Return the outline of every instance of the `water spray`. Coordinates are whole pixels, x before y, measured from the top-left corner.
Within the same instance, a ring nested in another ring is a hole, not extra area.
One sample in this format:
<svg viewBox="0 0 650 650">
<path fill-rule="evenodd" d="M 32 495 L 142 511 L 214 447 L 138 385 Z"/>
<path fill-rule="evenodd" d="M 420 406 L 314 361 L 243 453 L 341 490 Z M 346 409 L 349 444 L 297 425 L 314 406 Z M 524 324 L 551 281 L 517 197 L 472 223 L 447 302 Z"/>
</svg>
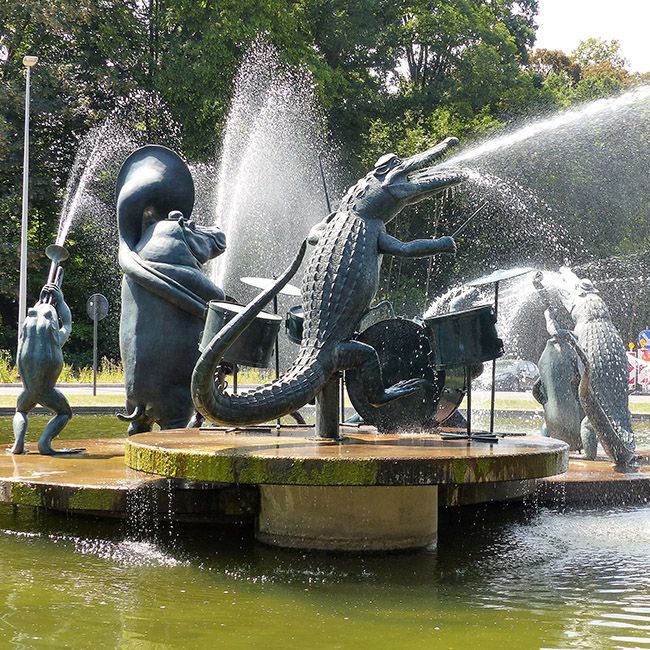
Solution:
<svg viewBox="0 0 650 650">
<path fill-rule="evenodd" d="M 475 217 L 485 208 L 489 201 L 485 201 L 484 203 L 480 205 L 470 217 L 464 222 L 461 225 L 451 236 L 456 237 Z"/>
</svg>

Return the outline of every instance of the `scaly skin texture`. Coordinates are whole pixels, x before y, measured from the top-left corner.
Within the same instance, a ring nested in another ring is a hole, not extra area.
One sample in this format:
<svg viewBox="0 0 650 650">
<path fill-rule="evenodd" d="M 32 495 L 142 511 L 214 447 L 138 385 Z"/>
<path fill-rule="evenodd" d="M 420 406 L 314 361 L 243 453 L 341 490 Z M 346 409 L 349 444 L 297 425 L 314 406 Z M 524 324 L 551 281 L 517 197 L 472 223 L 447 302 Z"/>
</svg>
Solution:
<svg viewBox="0 0 650 650">
<path fill-rule="evenodd" d="M 628 403 L 627 386 L 628 382 L 627 361 L 623 342 L 611 319 L 608 309 L 595 288 L 589 280 L 579 278 L 565 268 L 562 273 L 568 289 L 559 293 L 565 307 L 574 323 L 573 333 L 561 327 L 554 321 L 553 316 L 547 313 L 547 321 L 549 332 L 568 353 L 563 363 L 573 365 L 578 362 L 579 381 L 577 395 L 584 414 L 578 430 L 575 423 L 571 438 L 575 439 L 579 433 L 586 458 L 595 459 L 598 441 L 619 468 L 627 468 L 635 463 L 635 442 Z M 555 387 L 557 393 L 570 393 L 569 399 L 574 399 L 577 390 L 573 378 L 568 385 Z M 554 373 L 551 381 L 562 383 L 558 374 Z M 540 375 L 544 368 L 543 359 L 540 359 Z"/>
<path fill-rule="evenodd" d="M 224 392 L 222 383 L 214 379 L 223 355 L 258 313 L 286 284 L 298 268 L 305 251 L 305 243 L 295 261 L 272 288 L 264 292 L 218 333 L 206 347 L 195 368 L 192 379 L 192 396 L 197 410 L 211 422 L 235 426 L 261 423 L 295 411 L 315 397 L 335 372 L 354 367 L 360 368 L 370 403 L 380 405 L 420 389 L 421 381 L 406 381 L 384 390 L 379 361 L 374 348 L 351 339 L 360 320 L 375 295 L 383 253 L 418 258 L 455 250 L 454 239 L 447 237 L 402 243 L 386 234 L 386 224 L 404 208 L 462 182 L 464 175 L 456 170 L 430 170 L 431 163 L 457 142 L 453 138 L 426 152 L 403 160 L 391 154 L 382 157 L 371 172 L 348 190 L 337 211 L 313 228 L 307 240 L 314 248 L 302 284 L 302 300 L 305 318 L 301 348 L 293 365 L 285 375 L 275 382 L 247 393 L 233 395 Z"/>
<path fill-rule="evenodd" d="M 571 313 L 575 323 L 574 331 L 579 348 L 585 353 L 582 357 L 586 372 L 581 381 L 579 394 L 586 416 L 581 425 L 581 435 L 586 452 L 595 450 L 596 438 L 616 465 L 624 467 L 632 463 L 635 456 L 635 442 L 628 403 L 628 376 L 627 361 L 623 341 L 613 324 L 608 310 L 602 299 L 594 292 L 576 292 Z"/>
</svg>

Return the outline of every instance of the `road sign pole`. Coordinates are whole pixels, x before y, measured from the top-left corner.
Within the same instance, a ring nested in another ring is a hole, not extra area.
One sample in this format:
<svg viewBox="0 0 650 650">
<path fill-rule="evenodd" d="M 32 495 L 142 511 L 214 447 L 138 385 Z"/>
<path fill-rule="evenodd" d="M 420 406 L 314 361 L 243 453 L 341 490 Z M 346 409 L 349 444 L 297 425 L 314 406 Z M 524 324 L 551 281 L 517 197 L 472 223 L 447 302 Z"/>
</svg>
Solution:
<svg viewBox="0 0 650 650">
<path fill-rule="evenodd" d="M 98 360 L 97 358 L 98 336 L 98 304 L 96 300 L 93 305 L 93 396 L 96 396 L 97 386 L 97 364 Z"/>
<path fill-rule="evenodd" d="M 93 395 L 95 397 L 97 390 L 98 352 L 98 322 L 108 315 L 108 300 L 101 294 L 97 293 L 90 296 L 87 302 L 86 311 L 88 316 L 93 322 Z"/>
</svg>

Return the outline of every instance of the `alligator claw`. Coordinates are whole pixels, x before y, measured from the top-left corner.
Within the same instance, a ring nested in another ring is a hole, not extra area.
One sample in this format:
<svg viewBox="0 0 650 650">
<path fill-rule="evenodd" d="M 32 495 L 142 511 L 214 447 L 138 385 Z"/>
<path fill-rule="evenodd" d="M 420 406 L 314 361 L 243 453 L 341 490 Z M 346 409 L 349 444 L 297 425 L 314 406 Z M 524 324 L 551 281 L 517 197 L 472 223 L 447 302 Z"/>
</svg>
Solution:
<svg viewBox="0 0 650 650">
<path fill-rule="evenodd" d="M 413 394 L 422 390 L 427 382 L 425 379 L 419 378 L 414 379 L 403 380 L 384 390 L 382 398 L 377 402 L 372 405 L 376 407 L 380 407 L 394 400 Z"/>
</svg>

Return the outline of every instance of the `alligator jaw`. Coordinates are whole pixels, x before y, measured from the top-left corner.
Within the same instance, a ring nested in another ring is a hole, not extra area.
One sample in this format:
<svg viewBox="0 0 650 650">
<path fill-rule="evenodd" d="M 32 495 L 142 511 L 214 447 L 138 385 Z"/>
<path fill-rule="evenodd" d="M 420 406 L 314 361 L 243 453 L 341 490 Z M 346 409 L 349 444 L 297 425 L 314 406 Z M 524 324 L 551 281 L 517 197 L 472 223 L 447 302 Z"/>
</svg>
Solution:
<svg viewBox="0 0 650 650">
<path fill-rule="evenodd" d="M 413 204 L 463 182 L 466 178 L 466 173 L 462 171 L 453 169 L 438 170 L 434 165 L 446 152 L 458 143 L 457 138 L 448 138 L 429 150 L 406 159 L 389 171 L 382 183 L 383 187 L 396 199 L 406 205 Z"/>
</svg>

